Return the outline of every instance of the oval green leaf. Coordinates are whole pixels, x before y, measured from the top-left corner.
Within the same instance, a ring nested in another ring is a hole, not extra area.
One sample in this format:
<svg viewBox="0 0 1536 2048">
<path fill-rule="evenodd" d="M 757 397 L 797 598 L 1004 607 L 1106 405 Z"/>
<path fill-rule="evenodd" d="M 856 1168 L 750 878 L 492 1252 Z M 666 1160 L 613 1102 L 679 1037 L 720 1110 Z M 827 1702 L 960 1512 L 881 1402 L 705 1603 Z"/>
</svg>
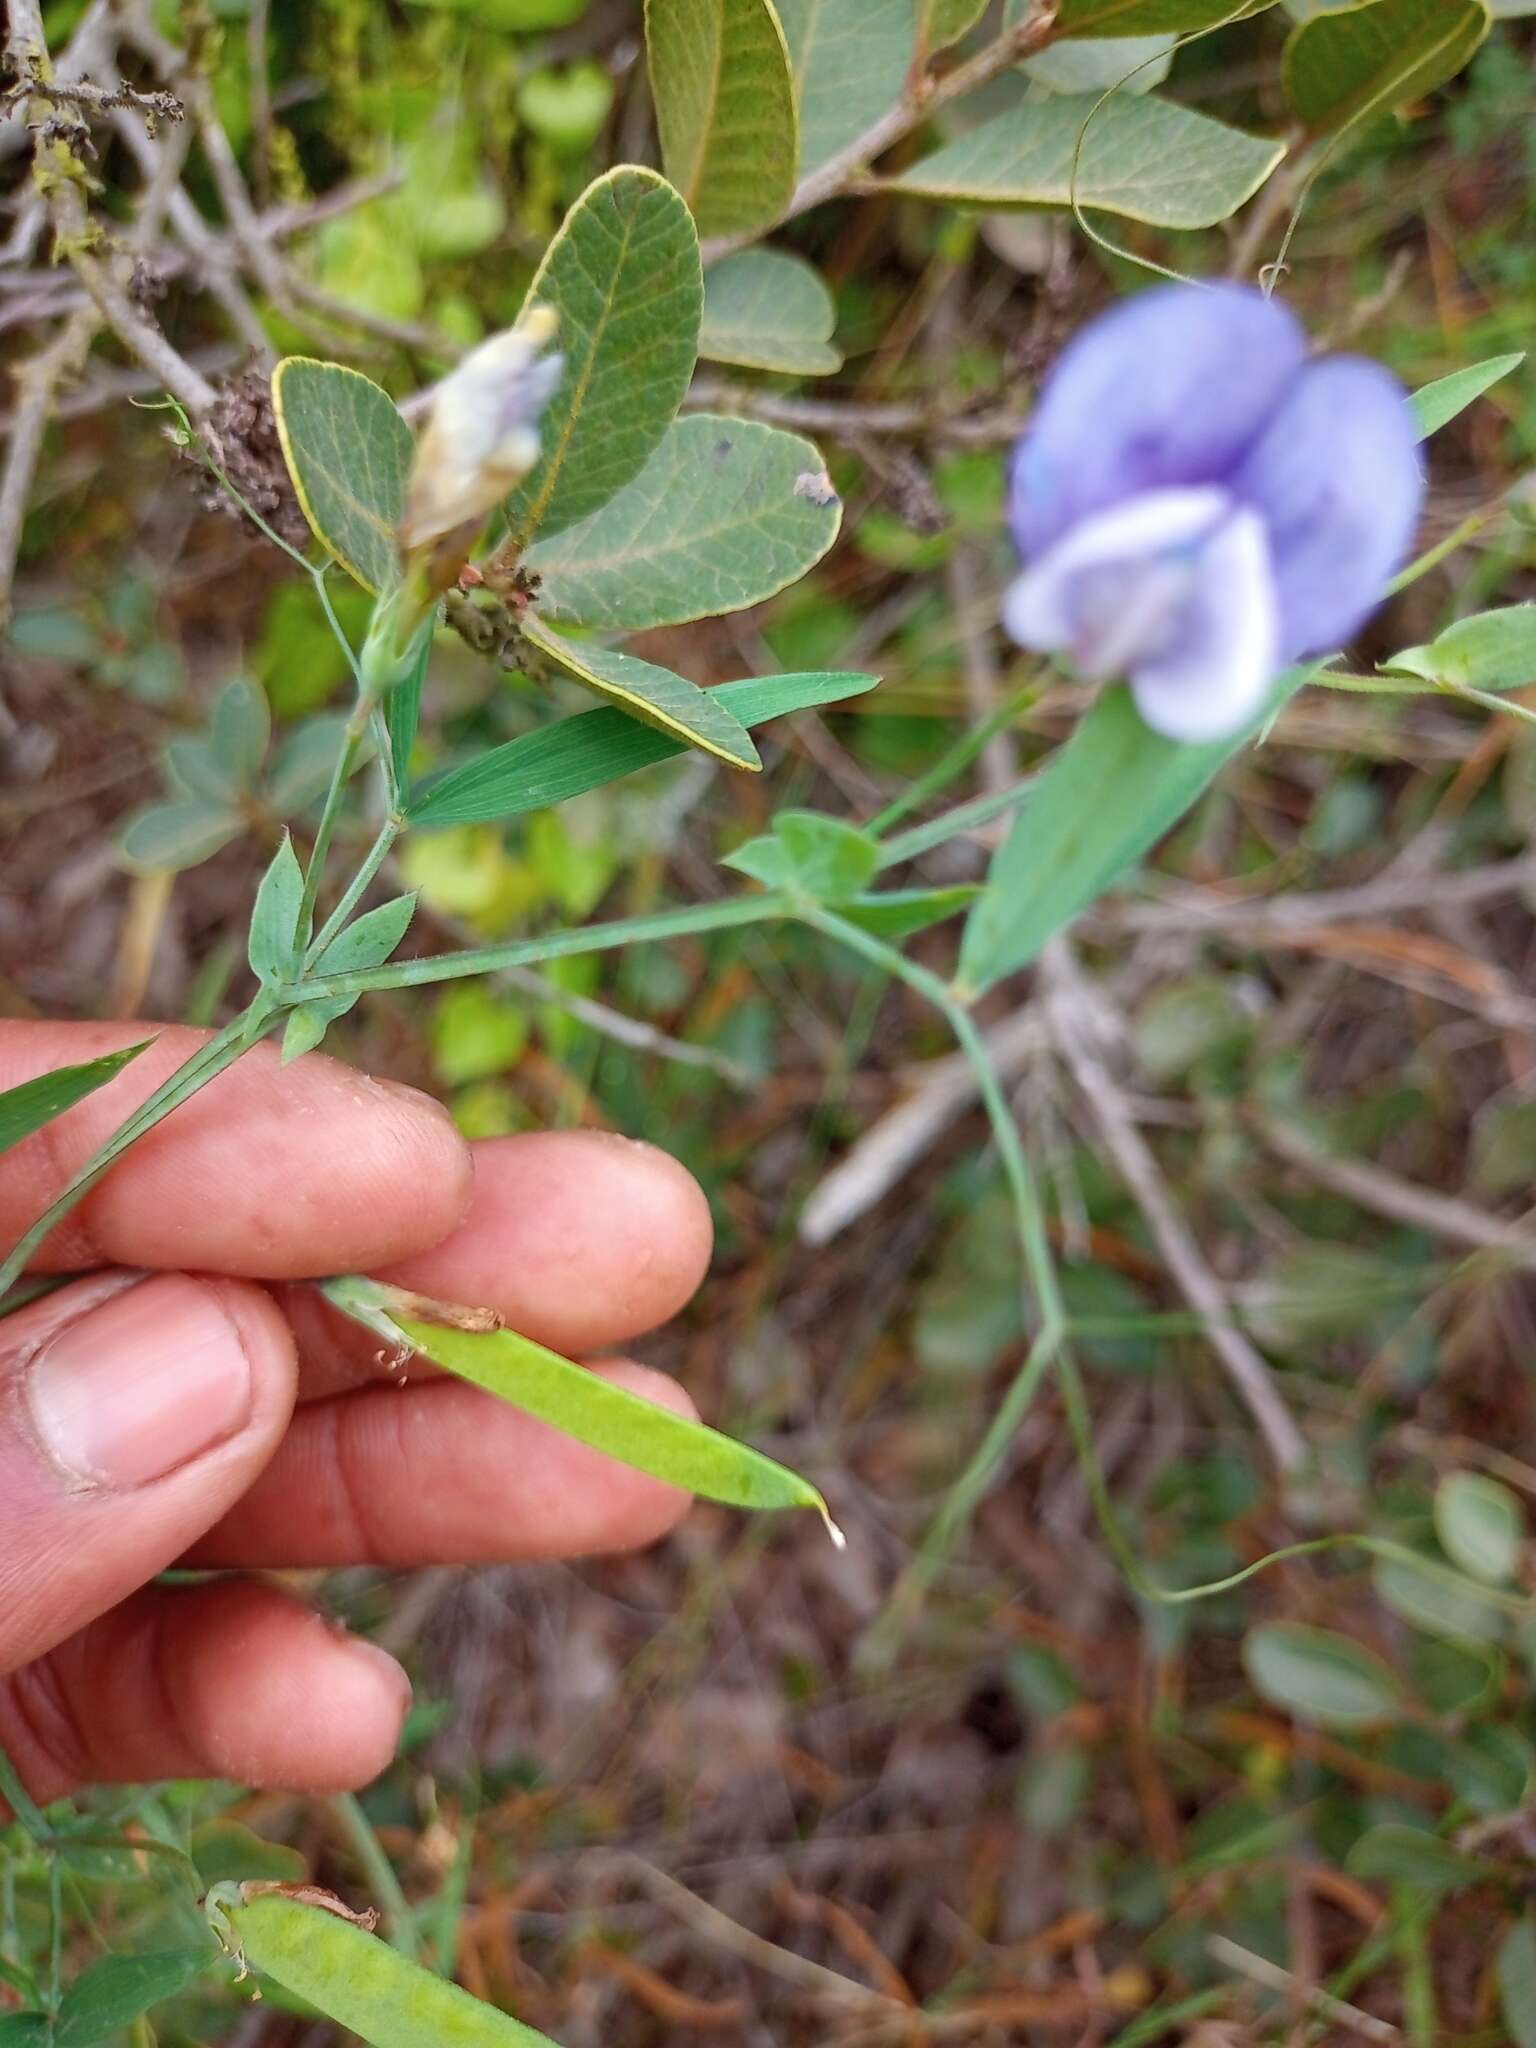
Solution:
<svg viewBox="0 0 1536 2048">
<path fill-rule="evenodd" d="M 1183 34 L 1210 28 L 1247 14 L 1258 13 L 1273 4 L 1273 0 L 1253 0 L 1245 7 L 1233 0 L 1171 0 L 1062 0 L 1055 23 L 1057 36 L 1127 37 L 1166 32 Z M 1024 0 L 1010 0 L 1010 12 L 1018 12 Z"/>
<path fill-rule="evenodd" d="M 412 826 L 438 828 L 497 820 L 556 804 L 685 751 L 684 743 L 612 709 L 603 709 L 568 718 L 504 744 L 429 783 L 413 799 L 408 816 Z M 877 678 L 860 674 L 810 672 L 736 681 L 717 686 L 709 693 L 745 728 L 799 710 L 836 702 L 874 687 Z"/>
<path fill-rule="evenodd" d="M 1347 1869 L 1357 1877 L 1407 1888 L 1420 1897 L 1443 1896 L 1493 1875 L 1493 1867 L 1424 1829 L 1410 1824 L 1389 1822 L 1370 1827 L 1354 1844 L 1347 1858 Z"/>
<path fill-rule="evenodd" d="M 766 227 L 782 213 L 794 191 L 798 153 L 797 122 L 789 53 L 773 0 L 646 0 L 645 25 L 650 76 L 665 170 L 690 207 L 701 234 L 728 234 Z"/>
<path fill-rule="evenodd" d="M 246 830 L 246 819 L 241 814 L 197 799 L 151 804 L 130 817 L 118 837 L 118 852 L 126 865 L 140 873 L 182 870 L 200 863 Z"/>
<path fill-rule="evenodd" d="M 259 1893 L 242 1903 L 227 1904 L 212 1895 L 245 1962 L 376 2048 L 551 2048 L 548 2039 L 446 1979 L 421 1968 L 347 1918 L 275 1893 Z"/>
<path fill-rule="evenodd" d="M 1304 1721 L 1326 1727 L 1355 1729 L 1376 1726 L 1395 1717 L 1400 1703 L 1396 1679 L 1382 1660 L 1341 1634 L 1301 1624 L 1278 1622 L 1251 1629 L 1243 1645 L 1243 1662 L 1251 1682 L 1265 1699 Z"/>
<path fill-rule="evenodd" d="M 421 1320 L 401 1311 L 398 1292 L 368 1281 L 351 1278 L 327 1284 L 326 1293 L 335 1304 L 378 1330 L 392 1324 L 416 1350 L 433 1363 L 604 1454 L 683 1490 L 726 1504 L 749 1509 L 811 1508 L 833 1527 L 822 1495 L 804 1479 L 749 1447 L 643 1399 L 510 1330 L 472 1331 Z"/>
<path fill-rule="evenodd" d="M 1478 614 L 1455 623 L 1427 645 L 1406 649 L 1381 665 L 1382 673 L 1413 675 L 1430 682 L 1491 690 L 1519 688 L 1536 682 L 1536 603 L 1525 603 Z"/>
<path fill-rule="evenodd" d="M 566 674 L 622 708 L 627 714 L 735 767 L 756 772 L 763 763 L 747 731 L 717 697 L 665 668 L 608 648 L 568 641 L 530 614 L 522 620 L 523 637 Z"/>
<path fill-rule="evenodd" d="M 1429 1563 L 1419 1564 L 1404 1558 L 1380 1559 L 1372 1576 L 1378 1598 L 1402 1619 L 1431 1636 L 1455 1642 L 1479 1645 L 1500 1641 L 1507 1632 L 1507 1618 L 1499 1596 L 1483 1591 L 1472 1581 Z"/>
<path fill-rule="evenodd" d="M 799 171 L 802 179 L 856 140 L 902 96 L 915 50 L 917 27 L 913 0 L 777 0 L 777 9 L 789 49 L 799 124 Z"/>
<path fill-rule="evenodd" d="M 1490 16 L 1478 0 L 1370 0 L 1370 4 L 1317 16 L 1298 25 L 1287 40 L 1283 62 L 1284 87 L 1292 108 L 1312 135 L 1335 132 L 1427 94 L 1461 70 L 1490 31 Z"/>
<path fill-rule="evenodd" d="M 706 274 L 698 354 L 712 361 L 788 375 L 825 375 L 840 369 L 842 356 L 831 342 L 837 316 L 832 296 L 818 273 L 801 258 L 782 251 L 758 248 L 741 251 L 718 262 Z"/>
<path fill-rule="evenodd" d="M 154 2006 L 176 1995 L 217 1960 L 214 1945 L 207 1940 L 167 1950 L 134 1954 L 110 1954 L 88 1967 L 69 1985 L 60 2004 L 53 2031 L 54 2048 L 88 2048 L 119 2033 Z"/>
<path fill-rule="evenodd" d="M 1492 1584 L 1507 1583 L 1515 1574 L 1525 1536 L 1524 1520 L 1520 1502 L 1510 1489 L 1486 1475 L 1460 1472 L 1447 1475 L 1436 1488 L 1433 1504 L 1434 1527 L 1442 1548 L 1453 1563 L 1476 1579 Z"/>
<path fill-rule="evenodd" d="M 363 586 L 376 592 L 388 587 L 397 574 L 396 530 L 402 513 L 414 446 L 411 432 L 388 393 L 364 375 L 339 364 L 291 356 L 278 363 L 271 378 L 278 432 L 289 473 L 304 513 L 322 546 Z"/>
<path fill-rule="evenodd" d="M 555 312 L 566 373 L 541 422 L 542 458 L 505 504 L 512 543 L 523 546 L 537 534 L 546 539 L 590 516 L 641 472 L 677 413 L 695 364 L 703 290 L 697 232 L 684 200 L 667 181 L 645 167 L 619 166 L 591 184 L 572 206 L 530 285 L 523 310 L 541 304 Z"/>
<path fill-rule="evenodd" d="M 888 187 L 923 197 L 994 209 L 1079 206 L 1169 228 L 1194 229 L 1224 221 L 1258 190 L 1285 155 L 1284 143 L 1250 134 L 1151 95 L 1122 93 L 1106 98 L 1090 94 L 1033 97 L 987 121 L 892 180 Z"/>
<path fill-rule="evenodd" d="M 762 601 L 800 578 L 831 547 L 842 511 L 817 450 L 805 439 L 755 422 L 696 413 L 675 421 L 641 474 L 596 514 L 552 540 L 542 540 L 527 552 L 526 566 L 541 578 L 539 609 L 551 617 L 603 628 L 634 630 L 728 613 Z"/>
</svg>

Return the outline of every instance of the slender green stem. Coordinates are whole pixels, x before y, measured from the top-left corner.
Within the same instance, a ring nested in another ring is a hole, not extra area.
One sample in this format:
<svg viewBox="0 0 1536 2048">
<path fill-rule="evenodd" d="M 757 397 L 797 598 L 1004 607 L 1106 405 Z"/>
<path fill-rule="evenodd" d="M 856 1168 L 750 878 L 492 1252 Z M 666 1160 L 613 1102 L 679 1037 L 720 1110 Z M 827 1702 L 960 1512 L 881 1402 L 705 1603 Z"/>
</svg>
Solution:
<svg viewBox="0 0 1536 2048">
<path fill-rule="evenodd" d="M 962 734 L 923 775 L 919 776 L 863 829 L 879 838 L 901 819 L 949 784 L 982 753 L 989 741 L 1008 728 L 1041 693 L 1040 683 L 1032 682 L 1019 689 L 984 720 Z"/>
<path fill-rule="evenodd" d="M 44 1843 L 51 1837 L 46 1817 L 29 1795 L 4 1750 L 0 1748 L 0 1795 L 9 1806 L 17 1822 L 35 1842 Z"/>
<path fill-rule="evenodd" d="M 765 893 L 550 934 L 544 937 L 422 959 L 389 963 L 379 968 L 312 977 L 281 992 L 284 1003 L 352 996 L 378 990 L 418 986 L 616 948 L 632 943 L 695 935 L 783 918 L 791 910 L 791 899 L 783 893 Z"/>
<path fill-rule="evenodd" d="M 374 709 L 373 699 L 361 694 L 347 723 L 317 827 L 309 863 L 306 870 L 297 926 L 297 943 L 307 949 L 310 941 L 315 904 L 331 839 L 338 820 L 346 786 L 354 767 Z"/>
<path fill-rule="evenodd" d="M 1407 565 L 1387 584 L 1385 595 L 1394 595 L 1430 571 L 1489 526 L 1500 516 L 1502 507 L 1473 513 L 1461 522 L 1450 534 Z"/>
<path fill-rule="evenodd" d="M 195 1052 L 165 1080 L 71 1179 L 53 1203 L 12 1248 L 0 1269 L 0 1298 L 8 1291 L 25 1269 L 26 1263 L 49 1233 L 135 1141 L 238 1058 L 256 1041 L 276 1011 L 265 995 Z"/>
<path fill-rule="evenodd" d="M 365 1812 L 352 1794 L 336 1794 L 327 1802 L 345 1833 L 383 1916 L 390 1945 L 398 1952 L 416 1960 L 420 1954 L 414 1912 L 401 1887 L 396 1872 Z"/>
<path fill-rule="evenodd" d="M 1033 774 L 1007 790 L 985 793 L 882 842 L 879 866 L 884 869 L 915 857 L 963 833 L 972 831 L 1015 809 L 1033 794 L 1039 780 Z"/>
<path fill-rule="evenodd" d="M 319 600 L 333 635 L 345 655 L 354 679 L 361 681 L 361 666 L 359 658 L 336 612 L 327 581 L 327 565 L 320 567 L 306 564 L 315 586 Z"/>
<path fill-rule="evenodd" d="M 402 829 L 400 821 L 391 815 L 381 827 L 366 857 L 308 950 L 305 965 L 309 968 L 321 957 L 329 944 L 346 925 L 392 849 Z"/>
</svg>

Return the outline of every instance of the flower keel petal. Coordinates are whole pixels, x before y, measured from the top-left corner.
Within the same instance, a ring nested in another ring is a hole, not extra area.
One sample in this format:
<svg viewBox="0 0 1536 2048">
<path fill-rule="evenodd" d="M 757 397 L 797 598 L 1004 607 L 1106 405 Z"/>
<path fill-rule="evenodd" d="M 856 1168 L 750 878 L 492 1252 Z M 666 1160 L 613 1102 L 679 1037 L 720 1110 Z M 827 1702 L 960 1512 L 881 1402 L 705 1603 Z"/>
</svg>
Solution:
<svg viewBox="0 0 1536 2048">
<path fill-rule="evenodd" d="M 1131 693 L 1145 723 L 1165 738 L 1180 742 L 1208 742 L 1234 737 L 1261 711 L 1280 664 L 1277 600 L 1263 524 L 1256 514 L 1245 508 L 1226 519 L 1203 550 L 1197 576 L 1172 645 L 1158 657 L 1133 667 Z"/>
</svg>

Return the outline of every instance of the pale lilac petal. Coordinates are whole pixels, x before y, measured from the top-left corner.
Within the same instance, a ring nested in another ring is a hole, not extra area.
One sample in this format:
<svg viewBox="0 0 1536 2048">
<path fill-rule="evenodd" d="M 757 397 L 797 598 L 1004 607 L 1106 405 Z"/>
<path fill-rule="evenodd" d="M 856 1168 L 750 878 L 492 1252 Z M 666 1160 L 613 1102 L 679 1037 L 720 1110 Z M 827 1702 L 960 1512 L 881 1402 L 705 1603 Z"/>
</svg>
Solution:
<svg viewBox="0 0 1536 2048">
<path fill-rule="evenodd" d="M 1005 594 L 1002 606 L 1003 625 L 1018 644 L 1046 653 L 1072 647 L 1080 627 L 1079 585 L 1085 572 L 1107 571 L 1187 550 L 1209 532 L 1230 508 L 1233 500 L 1219 489 L 1151 491 L 1084 520 L 1021 573 Z"/>
<path fill-rule="evenodd" d="M 1424 487 L 1412 417 L 1403 388 L 1389 372 L 1363 357 L 1334 357 L 1310 364 L 1232 478 L 1233 489 L 1262 515 L 1268 532 L 1279 608 L 1281 651 L 1285 660 L 1329 650 L 1343 644 L 1382 599 L 1387 582 L 1406 557 L 1421 507 Z"/>
<path fill-rule="evenodd" d="M 1306 342 L 1299 324 L 1285 308 L 1246 286 L 1170 286 L 1140 292 L 1086 326 L 1053 364 L 1014 459 L 1010 514 L 1017 544 L 1026 561 L 1041 553 L 1078 522 L 1125 497 L 1169 487 L 1221 483 L 1264 428 L 1306 361 Z"/>
<path fill-rule="evenodd" d="M 1179 742 L 1209 742 L 1236 736 L 1261 712 L 1280 664 L 1276 596 L 1264 527 L 1257 514 L 1244 509 L 1225 519 L 1203 549 L 1197 575 L 1172 644 L 1159 656 L 1135 666 L 1130 677 L 1133 699 L 1146 724 L 1164 737 Z"/>
</svg>

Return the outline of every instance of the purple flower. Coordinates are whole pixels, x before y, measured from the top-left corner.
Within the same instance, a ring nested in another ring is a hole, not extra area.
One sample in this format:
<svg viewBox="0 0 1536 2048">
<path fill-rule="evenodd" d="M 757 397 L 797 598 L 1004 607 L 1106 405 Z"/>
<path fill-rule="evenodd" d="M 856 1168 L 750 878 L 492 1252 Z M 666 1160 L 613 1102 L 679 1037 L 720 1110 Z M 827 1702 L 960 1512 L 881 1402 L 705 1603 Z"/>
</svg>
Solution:
<svg viewBox="0 0 1536 2048">
<path fill-rule="evenodd" d="M 1408 550 L 1424 492 L 1413 419 L 1402 386 L 1379 365 L 1352 355 L 1309 359 L 1303 329 L 1286 309 L 1246 286 L 1170 286 L 1141 292 L 1089 324 L 1054 364 L 1012 463 L 1010 519 L 1025 568 L 1004 596 L 1003 623 L 1021 646 L 1066 655 L 1086 680 L 1126 676 L 1145 723 L 1177 742 L 1230 738 L 1259 714 L 1282 665 L 1341 645 L 1373 609 Z"/>
</svg>

